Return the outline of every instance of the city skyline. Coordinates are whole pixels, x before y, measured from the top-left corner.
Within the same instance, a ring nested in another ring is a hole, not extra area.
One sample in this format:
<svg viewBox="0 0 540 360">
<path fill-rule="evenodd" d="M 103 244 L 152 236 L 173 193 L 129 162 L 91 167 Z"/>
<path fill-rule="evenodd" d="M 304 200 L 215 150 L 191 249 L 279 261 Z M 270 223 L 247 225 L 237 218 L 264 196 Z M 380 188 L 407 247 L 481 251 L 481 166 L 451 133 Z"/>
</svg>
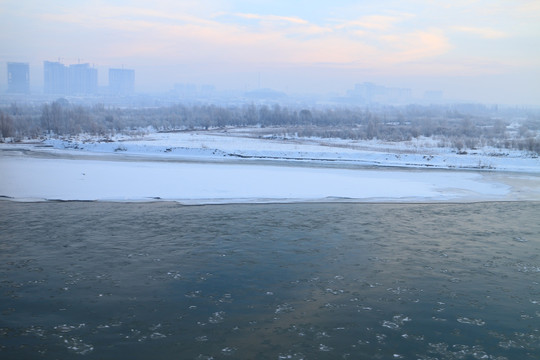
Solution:
<svg viewBox="0 0 540 360">
<path fill-rule="evenodd" d="M 18 62 L 8 62 L 6 69 L 6 91 L 3 93 L 16 94 L 24 94 L 81 95 L 91 95 L 107 93 L 113 95 L 129 95 L 135 93 L 134 89 L 135 79 L 135 70 L 122 68 L 109 68 L 107 85 L 98 86 L 98 69 L 92 66 L 88 63 L 79 63 L 67 65 L 59 61 L 49 61 L 45 60 L 38 76 L 42 79 L 39 91 L 36 86 L 30 86 L 32 77 L 30 75 L 31 71 L 28 63 Z"/>
<path fill-rule="evenodd" d="M 483 0 L 443 3 L 426 0 L 404 1 L 387 0 L 362 2 L 347 0 L 335 4 L 319 1 L 288 2 L 259 0 L 250 2 L 230 0 L 197 2 L 160 0 L 152 1 L 72 2 L 59 0 L 45 3 L 29 0 L 3 0 L 0 15 L 2 22 L 0 64 L 14 61 L 29 62 L 31 74 L 39 70 L 39 60 L 59 58 L 67 63 L 93 63 L 100 73 L 98 83 L 104 84 L 107 76 L 104 69 L 124 66 L 137 70 L 137 92 L 165 92 L 178 83 L 214 84 L 219 89 L 253 90 L 259 88 L 270 88 L 289 93 L 317 93 L 344 92 L 356 83 L 371 82 L 394 88 L 411 87 L 415 93 L 441 90 L 450 98 L 489 103 L 540 104 L 540 42 L 540 4 L 536 1 Z M 33 87 L 39 87 L 39 78 L 32 78 Z"/>
<path fill-rule="evenodd" d="M 8 88 L 7 93 L 15 94 L 40 95 L 73 95 L 77 96 L 110 95 L 116 96 L 135 95 L 135 70 L 122 68 L 108 68 L 108 84 L 98 86 L 98 70 L 88 63 L 65 64 L 59 61 L 44 61 L 43 62 L 43 88 L 30 93 L 30 80 L 28 63 L 12 62 L 8 63 Z M 443 92 L 439 90 L 433 90 L 414 96 L 410 88 L 404 88 L 388 87 L 370 82 L 355 83 L 352 89 L 345 89 L 342 96 L 333 96 L 333 101 L 363 104 L 375 103 L 388 104 L 405 104 L 423 100 L 439 103 L 443 100 Z M 181 99 L 210 98 L 218 93 L 213 84 L 176 83 L 166 92 L 177 95 Z M 244 93 L 246 99 L 273 100 L 277 101 L 290 95 L 282 92 L 267 88 L 258 88 Z M 225 90 L 221 95 L 229 92 Z"/>
</svg>

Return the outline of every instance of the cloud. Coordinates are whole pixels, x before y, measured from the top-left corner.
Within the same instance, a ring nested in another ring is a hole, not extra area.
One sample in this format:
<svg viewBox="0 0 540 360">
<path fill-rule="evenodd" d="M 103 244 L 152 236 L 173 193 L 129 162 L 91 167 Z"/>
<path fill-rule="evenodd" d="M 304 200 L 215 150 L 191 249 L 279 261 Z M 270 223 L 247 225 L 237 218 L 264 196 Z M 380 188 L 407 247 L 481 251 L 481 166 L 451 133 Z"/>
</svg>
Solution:
<svg viewBox="0 0 540 360">
<path fill-rule="evenodd" d="M 389 53 L 386 55 L 390 57 L 388 61 L 392 63 L 408 62 L 426 58 L 430 58 L 447 53 L 452 47 L 448 40 L 444 35 L 442 31 L 438 29 L 430 29 L 430 30 L 410 32 L 411 33 L 398 34 L 381 36 L 381 40 L 385 42 L 389 47 Z"/>
<path fill-rule="evenodd" d="M 400 17 L 393 16 L 375 15 L 368 16 L 364 16 L 358 19 L 349 21 L 343 21 L 336 26 L 337 29 L 354 28 L 360 28 L 372 30 L 389 30 L 393 25 L 402 20 Z"/>
<path fill-rule="evenodd" d="M 264 15 L 248 13 L 235 13 L 234 16 L 246 19 L 252 19 L 265 21 L 276 22 L 286 22 L 295 24 L 299 24 L 304 25 L 309 23 L 305 20 L 298 17 L 292 17 L 272 15 Z"/>
<path fill-rule="evenodd" d="M 86 36 L 90 38 L 105 34 L 110 36 L 105 43 L 93 45 L 102 47 L 99 52 L 109 59 L 130 57 L 148 60 L 154 58 L 157 63 L 215 63 L 257 66 L 262 64 L 274 66 L 321 64 L 350 67 L 377 67 L 431 57 L 442 54 L 450 48 L 446 39 L 439 30 L 408 31 L 393 28 L 399 22 L 411 15 L 391 16 L 373 15 L 329 25 L 312 23 L 302 18 L 291 16 L 264 15 L 251 13 L 215 14 L 203 17 L 185 13 L 166 12 L 141 8 L 126 8 L 114 6 L 104 6 L 97 9 L 77 12 L 44 14 L 40 16 L 42 20 L 53 23 L 63 23 L 79 28 L 86 28 Z M 257 21 L 255 25 L 239 21 L 231 21 L 231 15 L 237 18 Z"/>
<path fill-rule="evenodd" d="M 486 28 L 461 26 L 457 26 L 452 28 L 457 31 L 475 35 L 487 39 L 499 39 L 509 37 L 508 34 L 498 30 L 490 28 Z"/>
<path fill-rule="evenodd" d="M 38 14 L 36 19 L 47 25 L 41 29 L 49 31 L 55 30 L 54 37 L 44 33 L 36 35 L 44 45 L 39 53 L 47 56 L 80 57 L 103 64 L 127 63 L 131 66 L 168 66 L 182 68 L 189 66 L 202 67 L 206 64 L 216 71 L 231 69 L 242 71 L 264 67 L 280 68 L 291 67 L 309 68 L 309 66 L 346 69 L 375 69 L 383 73 L 385 69 L 396 68 L 413 63 L 430 63 L 433 70 L 450 55 L 459 62 L 459 44 L 456 39 L 449 40 L 445 31 L 450 34 L 449 30 L 475 34 L 475 36 L 496 38 L 502 34 L 490 28 L 476 27 L 430 27 L 431 22 L 408 21 L 416 15 L 405 12 L 375 12 L 371 15 L 338 20 L 329 17 L 311 21 L 304 17 L 247 12 L 233 12 L 213 7 L 204 12 L 197 8 L 166 11 L 164 7 L 146 9 L 142 2 L 136 7 L 103 4 L 103 6 L 82 8 L 74 6 Z M 450 69 L 447 60 L 445 69 Z M 174 1 L 167 6 L 174 7 Z M 52 38 L 58 39 L 53 45 Z"/>
</svg>

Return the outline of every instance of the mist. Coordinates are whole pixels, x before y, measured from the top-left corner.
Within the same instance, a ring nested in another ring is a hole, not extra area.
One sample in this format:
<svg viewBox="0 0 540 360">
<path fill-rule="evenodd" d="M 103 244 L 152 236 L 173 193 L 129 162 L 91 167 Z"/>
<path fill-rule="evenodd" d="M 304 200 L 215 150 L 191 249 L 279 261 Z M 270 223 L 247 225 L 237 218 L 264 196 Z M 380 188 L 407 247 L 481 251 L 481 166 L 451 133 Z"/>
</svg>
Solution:
<svg viewBox="0 0 540 360">
<path fill-rule="evenodd" d="M 461 2 L 445 5 L 428 1 L 412 2 L 385 1 L 365 4 L 349 1 L 335 5 L 300 2 L 294 4 L 264 1 L 251 4 L 236 1 L 174 2 L 159 0 L 150 4 L 145 1 L 83 4 L 58 1 L 45 4 L 34 1 L 3 1 L 0 64 L 0 93 L 8 91 L 7 62 L 28 63 L 30 76 L 30 94 L 44 94 L 44 61 L 61 62 L 67 66 L 87 63 L 98 71 L 98 88 L 108 87 L 108 68 L 126 68 L 135 70 L 135 93 L 160 94 L 169 92 L 178 84 L 210 85 L 222 92 L 246 92 L 258 89 L 271 89 L 291 95 L 343 96 L 358 83 L 370 82 L 381 86 L 412 89 L 412 103 L 421 100 L 426 92 L 442 92 L 445 101 L 538 106 L 540 89 L 540 47 L 538 43 L 540 6 L 535 1 L 501 2 L 489 4 Z"/>
</svg>

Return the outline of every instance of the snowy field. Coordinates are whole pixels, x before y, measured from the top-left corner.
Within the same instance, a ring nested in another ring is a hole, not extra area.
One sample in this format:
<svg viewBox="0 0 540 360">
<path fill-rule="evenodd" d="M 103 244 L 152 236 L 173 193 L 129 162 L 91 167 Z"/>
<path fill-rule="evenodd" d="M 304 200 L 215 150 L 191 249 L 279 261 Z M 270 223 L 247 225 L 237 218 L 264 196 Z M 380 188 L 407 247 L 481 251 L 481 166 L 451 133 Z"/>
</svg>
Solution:
<svg viewBox="0 0 540 360">
<path fill-rule="evenodd" d="M 211 131 L 164 133 L 152 133 L 135 137 L 123 136 L 107 139 L 84 136 L 68 139 L 51 139 L 40 142 L 16 144 L 0 144 L 0 195 L 17 200 L 42 200 L 46 199 L 131 201 L 172 200 L 187 204 L 249 202 L 332 201 L 401 201 L 405 202 L 456 201 L 540 200 L 540 159 L 523 152 L 485 148 L 458 155 L 450 149 L 437 147 L 433 139 L 419 139 L 405 143 L 385 143 L 377 141 L 356 141 L 333 139 L 303 139 L 292 136 L 285 138 L 270 136 L 262 129 L 230 129 L 226 131 Z"/>
</svg>

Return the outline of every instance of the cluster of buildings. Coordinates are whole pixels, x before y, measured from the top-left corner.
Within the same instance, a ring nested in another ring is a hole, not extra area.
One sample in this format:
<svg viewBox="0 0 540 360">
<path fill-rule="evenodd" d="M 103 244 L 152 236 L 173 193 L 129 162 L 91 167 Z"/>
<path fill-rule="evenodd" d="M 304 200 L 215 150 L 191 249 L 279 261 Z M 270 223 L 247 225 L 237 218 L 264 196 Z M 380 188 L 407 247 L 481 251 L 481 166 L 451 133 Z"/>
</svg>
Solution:
<svg viewBox="0 0 540 360">
<path fill-rule="evenodd" d="M 80 96 L 81 95 L 93 95 L 99 93 L 98 82 L 98 70 L 87 63 L 81 64 L 74 64 L 67 66 L 59 62 L 44 61 L 44 93 L 47 94 Z M 30 71 L 28 63 L 8 62 L 7 67 L 8 93 L 13 93 L 26 94 L 30 93 Z M 134 93 L 135 71 L 131 69 L 110 68 L 109 71 L 109 83 L 106 93 L 114 95 L 129 95 Z"/>
</svg>

